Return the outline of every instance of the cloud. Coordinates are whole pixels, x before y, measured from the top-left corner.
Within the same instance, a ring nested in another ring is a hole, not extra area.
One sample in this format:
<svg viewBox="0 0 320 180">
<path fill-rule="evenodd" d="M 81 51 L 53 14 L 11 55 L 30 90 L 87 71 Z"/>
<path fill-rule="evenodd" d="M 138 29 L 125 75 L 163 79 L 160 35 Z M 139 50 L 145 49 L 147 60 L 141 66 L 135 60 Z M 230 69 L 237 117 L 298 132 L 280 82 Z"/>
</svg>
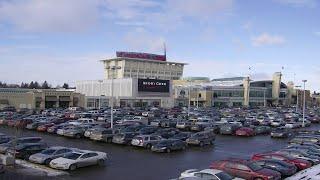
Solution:
<svg viewBox="0 0 320 180">
<path fill-rule="evenodd" d="M 317 0 L 273 0 L 276 2 L 283 4 L 289 5 L 295 7 L 309 7 L 313 8 L 313 7 L 317 6 Z"/>
<path fill-rule="evenodd" d="M 13 26 L 16 30 L 30 32 L 80 32 L 88 30 L 95 26 L 98 22 L 99 16 L 98 11 L 100 0 L 73 0 L 61 1 L 57 2 L 57 0 L 14 0 L 10 1 L 4 1 L 0 2 L 0 22 Z"/>
<path fill-rule="evenodd" d="M 273 45 L 275 45 L 284 44 L 286 41 L 284 37 L 276 35 L 271 35 L 267 33 L 264 33 L 260 35 L 252 38 L 252 44 L 255 46 Z"/>
<path fill-rule="evenodd" d="M 136 51 L 146 51 L 157 52 L 161 52 L 163 51 L 163 47 L 165 42 L 165 38 L 153 35 L 153 34 L 147 31 L 143 28 L 136 28 L 135 30 L 130 32 L 126 34 L 124 38 L 124 42 L 129 45 L 130 48 L 135 50 Z"/>
<path fill-rule="evenodd" d="M 253 25 L 251 21 L 249 21 L 245 22 L 241 27 L 243 27 L 241 28 L 248 31 L 252 29 L 252 25 Z"/>
<path fill-rule="evenodd" d="M 320 31 L 317 31 L 313 33 L 315 34 L 315 35 L 320 37 Z"/>
</svg>

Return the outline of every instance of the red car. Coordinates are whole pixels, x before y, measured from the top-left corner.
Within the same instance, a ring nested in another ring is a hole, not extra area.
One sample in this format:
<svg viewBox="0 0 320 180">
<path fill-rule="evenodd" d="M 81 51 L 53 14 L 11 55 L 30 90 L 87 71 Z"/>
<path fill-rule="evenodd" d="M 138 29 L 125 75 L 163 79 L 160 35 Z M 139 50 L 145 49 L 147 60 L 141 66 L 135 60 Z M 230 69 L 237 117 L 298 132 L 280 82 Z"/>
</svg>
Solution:
<svg viewBox="0 0 320 180">
<path fill-rule="evenodd" d="M 42 132 L 46 132 L 48 128 L 53 126 L 56 124 L 52 123 L 47 123 L 49 124 L 44 124 L 37 127 L 37 131 Z"/>
<path fill-rule="evenodd" d="M 7 126 L 11 127 L 15 127 L 14 126 L 17 120 L 16 119 L 12 119 L 7 121 Z"/>
<path fill-rule="evenodd" d="M 216 169 L 221 170 L 233 176 L 241 178 L 248 180 L 258 180 L 256 179 L 263 180 L 276 180 L 281 179 L 281 174 L 278 172 L 265 168 L 262 167 L 256 163 L 252 161 L 237 159 L 233 159 L 229 160 L 222 160 L 213 162 L 210 166 L 211 169 Z"/>
<path fill-rule="evenodd" d="M 272 153 L 268 153 L 256 154 L 252 156 L 252 160 L 272 159 L 280 160 L 294 165 L 300 170 L 302 170 L 311 167 L 312 165 L 309 161 L 301 159 L 286 155 L 277 153 L 270 152 Z"/>
<path fill-rule="evenodd" d="M 237 130 L 236 130 L 235 134 L 238 136 L 248 136 L 246 137 L 250 136 L 254 136 L 255 134 L 254 130 L 251 128 L 245 127 L 243 127 L 241 128 Z"/>
</svg>

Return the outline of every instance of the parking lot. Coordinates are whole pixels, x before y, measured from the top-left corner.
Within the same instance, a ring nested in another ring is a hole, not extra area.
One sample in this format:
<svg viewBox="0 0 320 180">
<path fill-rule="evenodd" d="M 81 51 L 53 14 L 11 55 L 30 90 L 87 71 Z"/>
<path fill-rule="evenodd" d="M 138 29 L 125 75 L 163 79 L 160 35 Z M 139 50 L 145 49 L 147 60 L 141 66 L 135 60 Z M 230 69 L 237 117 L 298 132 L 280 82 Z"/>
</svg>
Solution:
<svg viewBox="0 0 320 180">
<path fill-rule="evenodd" d="M 83 139 L 73 139 L 26 130 L 21 130 L 17 133 L 21 136 L 40 136 L 51 145 L 58 145 L 83 149 L 87 149 L 105 152 L 109 154 L 110 158 L 105 167 L 92 166 L 71 172 L 71 175 L 64 178 L 71 179 L 89 179 L 87 178 L 98 179 L 103 176 L 106 179 L 160 179 L 168 179 L 178 177 L 181 172 L 187 169 L 197 168 L 202 169 L 208 168 L 209 164 L 215 160 L 224 159 L 232 157 L 239 158 L 250 158 L 251 155 L 258 152 L 262 152 L 279 149 L 286 146 L 288 139 L 273 139 L 268 136 L 257 136 L 250 138 L 246 138 L 230 136 L 225 136 L 217 135 L 215 146 L 207 146 L 203 148 L 197 147 L 190 148 L 183 152 L 175 152 L 167 154 L 157 154 L 144 149 L 136 148 L 125 146 L 95 142 Z M 10 135 L 13 135 L 17 132 L 11 128 L 1 127 L 0 132 Z M 307 129 L 320 129 L 320 126 L 317 124 Z M 26 176 L 24 179 L 32 179 L 33 177 Z M 58 179 L 64 179 L 63 177 Z"/>
<path fill-rule="evenodd" d="M 206 169 L 214 162 L 232 158 L 251 159 L 254 154 L 280 150 L 286 147 L 291 139 L 300 131 L 304 129 L 311 130 L 320 130 L 318 109 L 308 109 L 305 122 L 303 121 L 301 112 L 296 112 L 294 108 L 277 108 L 245 109 L 234 108 L 216 109 L 192 109 L 188 118 L 187 109 L 176 108 L 170 109 L 153 108 L 149 109 L 140 109 L 120 108 L 115 111 L 115 122 L 114 127 L 110 129 L 110 109 L 93 110 L 55 109 L 47 110 L 37 114 L 26 112 L 13 113 L 9 112 L 2 112 L 0 120 L 1 143 L 0 147 L 1 153 L 12 154 L 14 147 L 10 143 L 14 142 L 13 137 L 33 137 L 40 140 L 30 146 L 46 145 L 35 151 L 22 150 L 18 151 L 28 154 L 18 157 L 29 161 L 33 161 L 28 157 L 49 147 L 60 146 L 74 149 L 72 153 L 85 153 L 83 150 L 91 150 L 87 153 L 106 153 L 108 157 L 102 165 L 89 166 L 73 170 L 72 165 L 78 166 L 79 162 L 66 165 L 55 160 L 58 156 L 47 162 L 42 162 L 50 169 L 64 169 L 70 175 L 49 178 L 56 179 L 77 179 L 98 178 L 102 177 L 112 179 L 167 179 L 178 178 L 182 172 L 188 169 Z M 45 177 L 36 173 L 32 174 L 24 173 L 17 174 L 7 171 L 3 176 L 21 179 L 32 179 Z M 30 145 L 24 140 L 19 143 L 23 148 Z M 308 139 L 319 144 L 320 139 L 317 137 Z M 97 157 L 92 164 L 99 164 L 101 158 Z M 121 138 L 123 134 L 130 134 L 131 136 Z M 314 165 L 318 164 L 315 160 Z M 178 151 L 174 151 L 178 147 Z"/>
</svg>

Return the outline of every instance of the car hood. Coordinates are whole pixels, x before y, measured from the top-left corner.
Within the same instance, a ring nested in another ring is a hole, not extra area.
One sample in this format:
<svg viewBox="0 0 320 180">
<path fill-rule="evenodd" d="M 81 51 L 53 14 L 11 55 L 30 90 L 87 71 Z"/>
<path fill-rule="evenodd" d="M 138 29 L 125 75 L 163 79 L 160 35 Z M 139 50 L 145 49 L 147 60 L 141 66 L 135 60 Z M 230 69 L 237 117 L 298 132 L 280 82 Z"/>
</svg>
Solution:
<svg viewBox="0 0 320 180">
<path fill-rule="evenodd" d="M 278 172 L 265 168 L 263 168 L 259 170 L 256 172 L 269 176 L 273 176 L 279 173 L 276 173 Z"/>
<path fill-rule="evenodd" d="M 56 159 L 55 159 L 50 162 L 60 164 L 73 163 L 77 161 L 69 159 L 68 159 L 61 157 Z"/>
<path fill-rule="evenodd" d="M 37 153 L 32 155 L 31 154 L 30 159 L 32 157 L 33 158 L 40 159 L 44 159 L 49 157 L 51 156 L 39 153 Z"/>
</svg>

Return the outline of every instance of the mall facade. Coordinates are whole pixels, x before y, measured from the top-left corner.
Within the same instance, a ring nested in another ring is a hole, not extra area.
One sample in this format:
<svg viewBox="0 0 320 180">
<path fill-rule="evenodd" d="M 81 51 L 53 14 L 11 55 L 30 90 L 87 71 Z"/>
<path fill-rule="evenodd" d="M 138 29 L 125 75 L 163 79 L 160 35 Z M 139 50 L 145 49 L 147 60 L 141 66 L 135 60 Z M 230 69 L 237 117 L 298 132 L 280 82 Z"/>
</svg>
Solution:
<svg viewBox="0 0 320 180">
<path fill-rule="evenodd" d="M 189 99 L 191 106 L 206 107 L 214 106 L 217 107 L 222 107 L 263 106 L 291 105 L 296 102 L 296 91 L 292 82 L 286 84 L 281 81 L 282 73 L 278 72 L 274 73 L 271 80 L 261 80 L 257 81 L 253 80 L 248 77 L 237 77 L 208 80 L 207 78 L 187 78 L 176 81 L 173 82 L 174 94 L 174 106 L 187 106 Z"/>
<path fill-rule="evenodd" d="M 86 95 L 85 102 L 85 106 L 90 109 L 93 108 L 100 108 L 110 106 L 112 96 L 113 98 L 113 106 L 124 107 L 128 106 L 135 107 L 144 107 L 148 106 L 167 107 L 174 107 L 172 84 L 173 80 L 179 80 L 183 75 L 183 69 L 186 64 L 177 62 L 167 61 L 166 55 L 160 55 L 144 53 L 126 52 L 117 52 L 115 58 L 101 60 L 104 68 L 104 79 L 98 80 L 80 81 L 76 82 L 76 91 Z"/>
</svg>

